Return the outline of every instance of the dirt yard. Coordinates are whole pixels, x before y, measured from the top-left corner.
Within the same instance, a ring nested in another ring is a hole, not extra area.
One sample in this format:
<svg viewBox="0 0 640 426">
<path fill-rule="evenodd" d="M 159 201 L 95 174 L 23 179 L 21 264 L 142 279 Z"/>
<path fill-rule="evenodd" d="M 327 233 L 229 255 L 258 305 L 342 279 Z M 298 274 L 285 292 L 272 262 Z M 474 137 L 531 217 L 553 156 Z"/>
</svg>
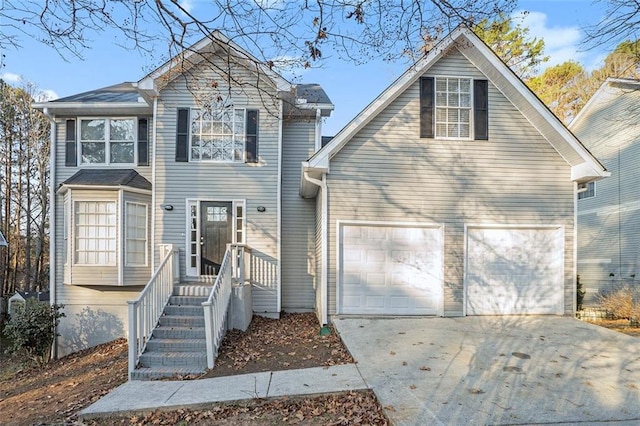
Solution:
<svg viewBox="0 0 640 426">
<path fill-rule="evenodd" d="M 603 319 L 598 320 L 588 321 L 587 322 L 603 327 L 636 337 L 640 337 L 640 326 L 631 326 L 629 320 L 619 320 Z"/>
<path fill-rule="evenodd" d="M 79 411 L 127 380 L 127 343 L 121 339 L 58 360 L 41 369 L 23 367 L 20 361 L 0 354 L 0 422 L 4 425 L 17 425 L 75 423 Z M 231 331 L 225 338 L 216 367 L 201 377 L 212 377 L 253 372 L 332 365 L 352 362 L 352 358 L 333 330 L 326 336 L 321 335 L 314 314 L 285 314 L 279 321 L 255 316 L 247 332 Z M 117 417 L 94 421 L 88 424 L 108 425 L 113 424 L 200 424 L 242 425 L 293 424 L 329 425 L 352 424 L 389 424 L 372 392 L 364 391 L 303 398 L 287 398 L 275 400 L 256 400 L 237 405 L 213 404 L 205 409 L 150 413 L 144 415 Z"/>
</svg>

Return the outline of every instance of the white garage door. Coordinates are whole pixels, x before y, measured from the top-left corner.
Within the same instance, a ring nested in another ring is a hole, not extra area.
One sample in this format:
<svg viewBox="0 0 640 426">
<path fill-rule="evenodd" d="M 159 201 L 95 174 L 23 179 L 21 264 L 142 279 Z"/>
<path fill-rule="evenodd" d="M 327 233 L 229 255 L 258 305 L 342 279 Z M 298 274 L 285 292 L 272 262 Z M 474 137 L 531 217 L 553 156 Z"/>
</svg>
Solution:
<svg viewBox="0 0 640 426">
<path fill-rule="evenodd" d="M 466 263 L 467 315 L 541 314 L 563 314 L 564 228 L 550 228 L 522 229 L 469 227 L 467 231 L 467 259 Z"/>
<path fill-rule="evenodd" d="M 344 224 L 340 226 L 340 256 L 338 294 L 339 313 L 347 314 L 400 315 L 440 315 L 442 310 L 443 278 L 443 230 L 439 227 Z"/>
</svg>

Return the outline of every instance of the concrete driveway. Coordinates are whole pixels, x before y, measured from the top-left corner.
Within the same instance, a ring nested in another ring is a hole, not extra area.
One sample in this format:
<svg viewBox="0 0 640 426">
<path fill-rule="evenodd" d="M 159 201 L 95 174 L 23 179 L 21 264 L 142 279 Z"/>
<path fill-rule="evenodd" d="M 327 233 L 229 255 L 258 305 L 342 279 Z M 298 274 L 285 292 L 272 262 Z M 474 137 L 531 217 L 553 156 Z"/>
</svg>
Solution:
<svg viewBox="0 0 640 426">
<path fill-rule="evenodd" d="M 547 316 L 507 317 L 428 318 L 410 319 L 406 318 L 386 319 L 338 318 L 334 322 L 344 342 L 356 360 L 362 376 L 375 393 L 390 419 L 395 425 L 477 425 L 554 423 L 559 424 L 591 423 L 619 421 L 623 424 L 638 424 L 640 420 L 640 339 L 581 322 L 571 318 Z"/>
</svg>

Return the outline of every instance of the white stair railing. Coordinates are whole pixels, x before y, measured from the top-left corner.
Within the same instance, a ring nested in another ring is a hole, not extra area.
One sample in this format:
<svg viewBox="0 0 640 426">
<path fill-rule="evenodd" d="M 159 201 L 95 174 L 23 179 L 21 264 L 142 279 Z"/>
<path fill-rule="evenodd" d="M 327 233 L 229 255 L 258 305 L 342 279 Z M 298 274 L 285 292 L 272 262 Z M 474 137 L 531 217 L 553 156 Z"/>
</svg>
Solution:
<svg viewBox="0 0 640 426">
<path fill-rule="evenodd" d="M 236 282 L 244 283 L 245 275 L 245 245 L 231 244 L 227 248 L 225 254 L 208 300 L 202 303 L 204 311 L 207 354 L 207 365 L 209 369 L 213 368 L 218 352 L 219 347 L 226 330 L 226 319 L 232 292 L 232 285 Z"/>
<path fill-rule="evenodd" d="M 160 245 L 160 251 L 163 258 L 158 268 L 136 300 L 128 301 L 129 317 L 128 356 L 129 372 L 129 380 L 138 363 L 139 358 L 144 351 L 153 331 L 156 326 L 161 315 L 173 292 L 174 285 L 179 282 L 179 262 L 178 249 L 171 245 Z"/>
</svg>

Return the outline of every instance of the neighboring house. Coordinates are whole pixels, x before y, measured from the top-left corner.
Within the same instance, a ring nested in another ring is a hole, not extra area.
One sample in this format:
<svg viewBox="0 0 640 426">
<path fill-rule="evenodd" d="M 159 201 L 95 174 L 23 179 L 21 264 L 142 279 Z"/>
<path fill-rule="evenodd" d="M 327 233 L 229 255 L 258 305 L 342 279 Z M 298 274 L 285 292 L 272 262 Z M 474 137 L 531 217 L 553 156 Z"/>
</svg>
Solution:
<svg viewBox="0 0 640 426">
<path fill-rule="evenodd" d="M 598 305 L 598 296 L 626 283 L 637 285 L 640 276 L 640 81 L 609 78 L 599 89 L 570 124 L 570 128 L 584 144 L 611 172 L 611 178 L 582 185 L 578 194 L 578 274 L 586 292 L 584 302 L 586 306 Z"/>
<path fill-rule="evenodd" d="M 58 347 L 62 353 L 125 334 L 127 301 L 135 298 L 161 262 L 160 245 L 178 247 L 180 281 L 198 281 L 227 270 L 222 258 L 226 244 L 245 244 L 253 312 L 275 317 L 282 311 L 315 311 L 322 325 L 336 315 L 417 315 L 572 314 L 575 309 L 575 187 L 607 175 L 606 170 L 481 40 L 466 29 L 457 29 L 387 89 L 331 140 L 321 138 L 321 121 L 334 107 L 318 85 L 291 85 L 217 32 L 136 83 L 126 83 L 37 105 L 52 119 L 52 178 L 55 201 L 52 219 L 52 300 L 66 305 Z"/>
<path fill-rule="evenodd" d="M 8 299 L 8 311 L 9 315 L 13 315 L 20 309 L 24 307 L 27 300 L 32 298 L 37 300 L 41 303 L 49 303 L 50 297 L 50 292 L 30 292 L 16 291 L 16 293 Z"/>
</svg>

